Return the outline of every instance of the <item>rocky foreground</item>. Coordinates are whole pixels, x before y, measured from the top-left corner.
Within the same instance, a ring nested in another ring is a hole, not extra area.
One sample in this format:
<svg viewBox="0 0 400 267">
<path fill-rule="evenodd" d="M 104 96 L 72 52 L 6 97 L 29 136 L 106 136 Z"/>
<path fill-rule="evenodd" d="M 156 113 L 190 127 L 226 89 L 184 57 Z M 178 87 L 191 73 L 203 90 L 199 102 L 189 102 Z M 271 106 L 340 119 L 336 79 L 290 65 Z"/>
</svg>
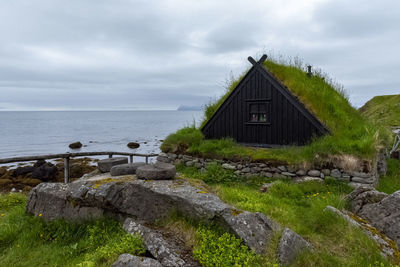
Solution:
<svg viewBox="0 0 400 267">
<path fill-rule="evenodd" d="M 87 180 L 80 180 L 69 184 L 55 183 L 41 183 L 30 192 L 26 209 L 29 213 L 42 216 L 45 220 L 53 220 L 61 218 L 73 221 L 94 218 L 106 214 L 125 220 L 124 228 L 129 233 L 142 235 L 148 250 L 154 258 L 158 260 L 162 266 L 196 266 L 196 262 L 185 254 L 180 253 L 179 246 L 165 239 L 161 231 L 153 229 L 154 222 L 164 219 L 172 212 L 177 212 L 182 215 L 199 221 L 216 223 L 243 240 L 245 244 L 255 252 L 260 254 L 264 253 L 274 234 L 282 229 L 277 223 L 261 213 L 253 213 L 237 209 L 223 202 L 215 195 L 207 191 L 204 187 L 192 184 L 190 181 L 182 179 L 166 180 L 145 180 L 137 179 L 135 175 L 120 176 L 112 178 L 107 173 Z M 304 249 L 312 248 L 311 244 L 289 229 L 285 229 L 281 239 L 278 257 L 283 264 L 288 264 L 293 260 L 298 252 Z M 123 256 L 120 261 L 135 260 L 134 258 Z"/>
</svg>

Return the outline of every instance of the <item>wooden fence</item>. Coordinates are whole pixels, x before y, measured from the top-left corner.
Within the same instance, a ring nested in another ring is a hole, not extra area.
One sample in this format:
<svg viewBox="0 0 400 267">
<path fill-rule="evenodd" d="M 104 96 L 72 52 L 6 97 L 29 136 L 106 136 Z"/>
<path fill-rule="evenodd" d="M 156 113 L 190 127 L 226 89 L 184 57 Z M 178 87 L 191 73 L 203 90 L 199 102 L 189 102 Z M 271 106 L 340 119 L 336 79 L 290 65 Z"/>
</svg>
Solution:
<svg viewBox="0 0 400 267">
<path fill-rule="evenodd" d="M 121 152 L 80 152 L 78 153 L 69 153 L 53 154 L 33 156 L 16 157 L 10 158 L 6 158 L 0 159 L 0 164 L 31 161 L 42 160 L 56 159 L 63 158 L 64 160 L 64 182 L 69 184 L 70 180 L 70 159 L 76 157 L 98 156 L 107 155 L 111 158 L 115 155 L 129 156 L 131 164 L 133 161 L 133 157 L 145 157 L 146 164 L 148 164 L 148 159 L 151 157 L 155 157 L 159 155 L 154 153 L 148 154 L 137 153 Z"/>
</svg>

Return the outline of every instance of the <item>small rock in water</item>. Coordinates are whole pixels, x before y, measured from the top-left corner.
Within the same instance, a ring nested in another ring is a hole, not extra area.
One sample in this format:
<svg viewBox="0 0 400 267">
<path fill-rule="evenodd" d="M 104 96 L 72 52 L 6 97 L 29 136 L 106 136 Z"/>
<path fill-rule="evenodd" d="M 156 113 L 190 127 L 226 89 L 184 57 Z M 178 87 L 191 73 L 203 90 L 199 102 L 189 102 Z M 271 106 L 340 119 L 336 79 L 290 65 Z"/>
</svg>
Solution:
<svg viewBox="0 0 400 267">
<path fill-rule="evenodd" d="M 82 143 L 80 142 L 73 142 L 75 143 L 71 143 L 69 146 L 69 148 L 74 149 L 78 149 L 82 147 Z"/>
<path fill-rule="evenodd" d="M 133 149 L 139 148 L 140 146 L 140 144 L 136 142 L 130 142 L 126 145 L 130 148 Z"/>
</svg>

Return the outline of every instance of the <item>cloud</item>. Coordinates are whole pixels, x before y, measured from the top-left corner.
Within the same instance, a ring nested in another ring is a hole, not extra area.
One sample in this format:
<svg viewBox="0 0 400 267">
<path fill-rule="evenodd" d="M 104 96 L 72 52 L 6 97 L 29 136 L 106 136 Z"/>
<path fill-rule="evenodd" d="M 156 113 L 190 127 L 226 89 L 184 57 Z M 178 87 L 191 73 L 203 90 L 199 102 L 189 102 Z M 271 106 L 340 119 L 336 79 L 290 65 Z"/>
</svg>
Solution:
<svg viewBox="0 0 400 267">
<path fill-rule="evenodd" d="M 396 1 L 345 1 L 310 0 L 306 1 L 254 1 L 250 4 L 244 1 L 190 1 L 168 0 L 160 2 L 132 0 L 96 1 L 92 0 L 70 1 L 38 0 L 25 1 L 16 0 L 11 2 L 3 1 L 0 5 L 0 33 L 0 76 L 1 108 L 6 109 L 104 109 L 149 108 L 172 109 L 180 105 L 199 105 L 224 92 L 223 85 L 231 71 L 236 77 L 249 67 L 246 57 L 271 50 L 291 57 L 299 56 L 316 67 L 321 67 L 350 91 L 351 102 L 358 107 L 374 95 L 398 93 L 400 54 L 398 50 L 400 18 L 397 13 L 400 4 Z"/>
</svg>

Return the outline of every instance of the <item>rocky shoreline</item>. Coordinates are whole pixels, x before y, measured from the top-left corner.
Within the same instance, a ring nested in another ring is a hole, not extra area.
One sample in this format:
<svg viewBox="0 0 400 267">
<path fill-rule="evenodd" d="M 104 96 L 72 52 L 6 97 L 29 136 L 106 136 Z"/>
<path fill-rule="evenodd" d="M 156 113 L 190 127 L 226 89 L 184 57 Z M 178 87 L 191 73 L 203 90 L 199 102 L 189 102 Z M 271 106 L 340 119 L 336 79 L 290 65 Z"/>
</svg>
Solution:
<svg viewBox="0 0 400 267">
<path fill-rule="evenodd" d="M 0 167 L 0 192 L 9 192 L 11 191 L 28 192 L 37 185 L 43 182 L 64 182 L 64 161 L 61 159 L 52 162 L 43 160 L 36 161 L 35 163 L 22 164 L 18 164 L 17 167 L 7 166 Z M 70 168 L 70 175 L 73 181 L 80 178 L 85 174 L 89 173 L 97 169 L 95 165 L 98 160 L 89 158 L 79 158 L 75 159 L 71 159 Z"/>
</svg>

